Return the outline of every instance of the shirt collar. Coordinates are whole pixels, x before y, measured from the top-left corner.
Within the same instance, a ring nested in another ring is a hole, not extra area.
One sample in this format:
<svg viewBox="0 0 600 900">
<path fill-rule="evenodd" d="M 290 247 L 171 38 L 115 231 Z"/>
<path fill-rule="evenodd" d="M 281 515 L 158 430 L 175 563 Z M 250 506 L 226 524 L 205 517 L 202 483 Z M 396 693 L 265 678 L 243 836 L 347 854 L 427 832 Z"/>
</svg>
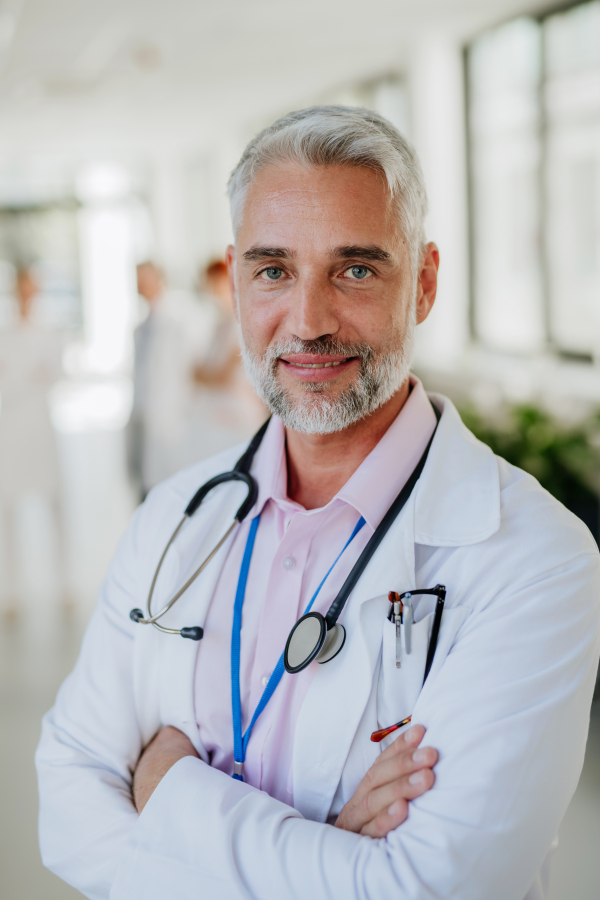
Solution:
<svg viewBox="0 0 600 900">
<path fill-rule="evenodd" d="M 411 392 L 405 404 L 380 441 L 338 493 L 337 497 L 356 508 L 372 529 L 376 528 L 395 498 L 409 478 L 424 452 L 436 426 L 436 419 L 434 411 L 421 382 L 411 375 Z"/>
<path fill-rule="evenodd" d="M 418 463 L 436 426 L 436 419 L 432 406 L 420 381 L 411 375 L 411 392 L 400 412 L 380 441 L 328 505 L 341 501 L 352 506 L 374 530 Z M 285 450 L 285 430 L 280 418 L 273 416 L 257 455 L 254 470 L 259 486 L 259 492 L 254 514 L 261 513 L 267 501 L 272 500 L 285 509 L 304 509 L 287 497 L 287 468 Z"/>
</svg>

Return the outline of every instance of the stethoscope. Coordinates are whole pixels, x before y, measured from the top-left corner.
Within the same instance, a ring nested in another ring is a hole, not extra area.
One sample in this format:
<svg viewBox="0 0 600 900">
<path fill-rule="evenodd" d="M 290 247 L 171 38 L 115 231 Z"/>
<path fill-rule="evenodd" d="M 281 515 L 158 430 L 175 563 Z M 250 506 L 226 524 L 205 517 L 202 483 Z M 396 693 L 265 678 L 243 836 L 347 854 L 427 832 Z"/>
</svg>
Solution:
<svg viewBox="0 0 600 900">
<path fill-rule="evenodd" d="M 251 440 L 246 450 L 235 465 L 233 470 L 225 472 L 210 479 L 198 490 L 186 507 L 183 517 L 172 534 L 160 558 L 151 583 L 146 605 L 147 613 L 146 619 L 140 608 L 131 609 L 130 618 L 138 624 L 150 624 L 165 633 L 178 635 L 196 641 L 202 640 L 204 629 L 200 626 L 184 627 L 180 629 L 168 628 L 159 624 L 158 620 L 162 618 L 193 583 L 221 548 L 237 524 L 244 520 L 255 503 L 258 495 L 258 484 L 250 472 L 251 463 L 269 425 L 269 418 Z M 237 511 L 231 525 L 217 544 L 187 581 L 165 606 L 157 613 L 153 615 L 151 609 L 152 600 L 157 580 L 167 553 L 186 521 L 193 516 L 209 492 L 218 486 L 230 482 L 245 483 L 247 490 L 247 495 Z"/>
<path fill-rule="evenodd" d="M 161 556 L 152 580 L 147 600 L 147 614 L 145 618 L 141 609 L 131 609 L 130 618 L 138 624 L 151 624 L 163 632 L 198 641 L 202 639 L 205 630 L 200 626 L 185 627 L 178 629 L 165 627 L 158 622 L 193 583 L 221 548 L 236 526 L 244 520 L 256 502 L 258 491 L 257 482 L 250 473 L 251 465 L 269 424 L 268 419 L 252 439 L 244 453 L 231 471 L 225 472 L 211 479 L 198 490 L 185 509 L 183 517 L 172 534 Z M 409 478 L 391 505 L 366 545 L 325 615 L 311 609 L 300 617 L 289 634 L 283 655 L 283 663 L 286 671 L 291 674 L 299 673 L 314 661 L 323 664 L 335 658 L 343 648 L 346 638 L 345 628 L 338 620 L 352 591 L 393 523 L 407 502 L 422 472 L 437 429 L 437 424 L 427 447 Z M 197 510 L 209 492 L 218 486 L 230 482 L 246 484 L 247 495 L 237 511 L 231 526 L 188 580 L 159 612 L 152 614 L 151 605 L 156 583 L 166 555 L 184 524 Z M 434 406 L 437 422 L 441 415 Z M 352 541 L 357 528 L 346 545 Z"/>
</svg>

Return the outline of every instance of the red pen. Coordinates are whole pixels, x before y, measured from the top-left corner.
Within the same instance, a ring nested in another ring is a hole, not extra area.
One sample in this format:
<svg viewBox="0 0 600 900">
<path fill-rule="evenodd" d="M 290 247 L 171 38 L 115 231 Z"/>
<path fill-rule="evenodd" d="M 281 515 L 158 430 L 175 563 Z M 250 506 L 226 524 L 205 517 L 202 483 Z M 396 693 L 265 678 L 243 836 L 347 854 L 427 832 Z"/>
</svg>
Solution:
<svg viewBox="0 0 600 900">
<path fill-rule="evenodd" d="M 376 731 L 371 734 L 370 740 L 373 742 L 381 742 L 386 736 L 408 724 L 411 722 L 412 716 L 408 716 L 408 717 L 393 725 L 383 729 Z"/>
</svg>

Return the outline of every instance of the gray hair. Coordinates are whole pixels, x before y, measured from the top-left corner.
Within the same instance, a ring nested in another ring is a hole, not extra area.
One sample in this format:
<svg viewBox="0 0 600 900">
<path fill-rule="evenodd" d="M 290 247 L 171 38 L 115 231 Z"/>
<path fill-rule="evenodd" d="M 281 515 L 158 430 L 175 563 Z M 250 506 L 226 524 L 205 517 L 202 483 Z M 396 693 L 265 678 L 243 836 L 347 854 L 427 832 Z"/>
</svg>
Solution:
<svg viewBox="0 0 600 900">
<path fill-rule="evenodd" d="M 402 232 L 407 242 L 413 268 L 418 266 L 425 243 L 424 223 L 427 211 L 427 196 L 420 162 L 412 146 L 388 120 L 372 110 L 340 106 L 317 106 L 290 113 L 259 133 L 246 147 L 228 182 L 228 190 L 234 231 L 236 235 L 242 222 L 244 202 L 249 187 L 260 169 L 271 164 L 288 160 L 311 166 L 346 165 L 376 169 L 383 174 L 398 211 Z"/>
</svg>

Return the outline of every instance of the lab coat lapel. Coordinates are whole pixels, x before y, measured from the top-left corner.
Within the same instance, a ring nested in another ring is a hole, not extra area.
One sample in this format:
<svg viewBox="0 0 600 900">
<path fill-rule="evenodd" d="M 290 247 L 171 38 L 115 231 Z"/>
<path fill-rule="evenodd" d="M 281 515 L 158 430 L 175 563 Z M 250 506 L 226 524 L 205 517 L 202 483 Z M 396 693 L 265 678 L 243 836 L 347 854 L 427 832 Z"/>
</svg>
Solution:
<svg viewBox="0 0 600 900">
<path fill-rule="evenodd" d="M 326 821 L 337 787 L 370 696 L 381 649 L 383 626 L 389 605 L 387 595 L 390 590 L 404 591 L 414 585 L 415 569 L 414 546 L 414 497 L 410 498 L 400 517 L 393 525 L 366 569 L 351 596 L 341 619 L 347 631 L 346 643 L 341 653 L 327 665 L 319 665 L 301 709 L 296 726 L 293 759 L 294 806 L 307 818 L 318 821 Z M 364 772 L 376 757 L 379 748 L 369 744 L 369 734 L 365 734 L 359 768 Z"/>
<path fill-rule="evenodd" d="M 293 760 L 294 806 L 307 818 L 325 822 L 342 774 L 357 785 L 380 749 L 369 741 L 368 724 L 375 717 L 364 714 L 370 699 L 377 693 L 373 688 L 379 665 L 384 623 L 388 610 L 387 594 L 391 590 L 403 591 L 415 586 L 415 543 L 431 546 L 459 546 L 481 542 L 498 530 L 500 522 L 500 498 L 498 468 L 495 456 L 466 429 L 451 402 L 442 396 L 433 395 L 434 404 L 443 412 L 424 471 L 407 505 L 368 566 L 348 602 L 343 622 L 347 630 L 346 644 L 339 656 L 327 664 L 318 668 L 297 720 Z M 364 729 L 365 735 L 356 734 L 359 728 Z"/>
</svg>

